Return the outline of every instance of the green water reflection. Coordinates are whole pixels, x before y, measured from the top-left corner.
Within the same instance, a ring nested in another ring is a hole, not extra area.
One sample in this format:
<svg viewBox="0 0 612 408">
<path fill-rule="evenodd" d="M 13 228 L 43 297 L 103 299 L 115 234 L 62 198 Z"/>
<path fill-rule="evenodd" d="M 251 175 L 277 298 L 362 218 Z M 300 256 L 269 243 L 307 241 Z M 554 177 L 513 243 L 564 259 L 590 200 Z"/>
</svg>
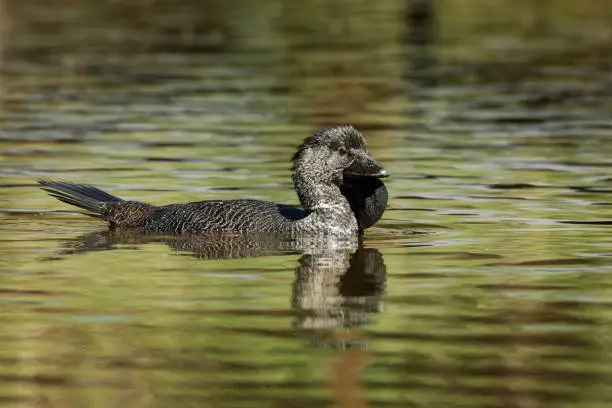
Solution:
<svg viewBox="0 0 612 408">
<path fill-rule="evenodd" d="M 447 407 L 606 407 L 610 405 L 611 300 L 612 136 L 610 87 L 612 5 L 605 1 L 429 1 L 425 0 L 259 1 L 24 1 L 0 0 L 0 406 L 102 406 Z M 350 122 L 363 131 L 373 154 L 388 168 L 389 209 L 359 244 L 245 251 L 241 244 L 220 255 L 209 244 L 166 237 L 113 236 L 98 222 L 76 214 L 35 187 L 37 176 L 89 182 L 122 197 L 156 204 L 242 197 L 297 203 L 290 181 L 289 160 L 298 142 L 320 125 Z"/>
</svg>

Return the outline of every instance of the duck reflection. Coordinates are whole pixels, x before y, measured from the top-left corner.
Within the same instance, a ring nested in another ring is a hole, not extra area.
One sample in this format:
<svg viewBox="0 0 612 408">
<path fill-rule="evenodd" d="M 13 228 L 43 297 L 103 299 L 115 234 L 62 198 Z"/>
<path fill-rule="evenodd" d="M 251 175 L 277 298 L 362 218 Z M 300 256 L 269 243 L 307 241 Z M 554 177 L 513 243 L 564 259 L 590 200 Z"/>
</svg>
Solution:
<svg viewBox="0 0 612 408">
<path fill-rule="evenodd" d="M 371 320 L 371 316 L 382 311 L 381 296 L 384 291 L 386 282 L 386 268 L 381 254 L 377 249 L 361 247 L 353 253 L 331 251 L 327 253 L 315 255 L 305 254 L 300 260 L 300 264 L 296 270 L 296 278 L 293 286 L 292 307 L 300 313 L 295 325 L 299 328 L 313 330 L 323 336 L 317 343 L 322 346 L 330 346 L 342 348 L 364 347 L 362 340 L 357 336 L 349 335 L 351 329 L 365 325 Z M 339 329 L 344 329 L 342 334 L 334 332 Z"/>
<path fill-rule="evenodd" d="M 64 253 L 82 253 L 115 249 L 119 245 L 141 245 L 151 243 L 164 243 L 174 250 L 202 259 L 227 259 L 274 255 L 302 254 L 298 264 L 292 290 L 291 306 L 296 312 L 295 328 L 313 332 L 322 338 L 314 340 L 318 345 L 345 348 L 364 347 L 361 341 L 350 336 L 339 336 L 334 331 L 340 330 L 345 334 L 354 328 L 366 325 L 373 315 L 382 311 L 381 299 L 386 283 L 386 267 L 381 253 L 376 249 L 363 247 L 362 238 L 316 237 L 302 237 L 280 240 L 273 237 L 256 239 L 248 235 L 237 235 L 159 236 L 143 235 L 130 230 L 111 229 L 88 234 L 68 242 Z"/>
</svg>

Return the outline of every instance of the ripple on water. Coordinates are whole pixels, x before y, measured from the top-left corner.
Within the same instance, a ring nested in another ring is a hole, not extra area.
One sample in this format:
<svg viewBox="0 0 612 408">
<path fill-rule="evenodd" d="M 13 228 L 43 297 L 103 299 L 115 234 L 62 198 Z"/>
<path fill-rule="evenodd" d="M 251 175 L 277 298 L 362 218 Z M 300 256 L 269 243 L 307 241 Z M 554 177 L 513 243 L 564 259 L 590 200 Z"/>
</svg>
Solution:
<svg viewBox="0 0 612 408">
<path fill-rule="evenodd" d="M 0 318 L 0 404 L 70 406 L 83 399 L 102 406 L 112 400 L 135 406 L 351 406 L 529 407 L 554 406 L 604 407 L 609 400 L 612 303 L 610 236 L 610 131 L 609 64 L 609 2 L 522 2 L 519 7 L 479 2 L 343 2 L 341 10 L 273 0 L 247 4 L 189 2 L 88 2 L 76 1 L 44 6 L 27 2 L 8 2 L 0 20 L 0 118 Z M 35 179 L 44 176 L 92 183 L 126 199 L 160 204 L 247 196 L 295 204 L 289 169 L 295 146 L 318 126 L 350 122 L 365 132 L 371 153 L 388 168 L 389 207 L 380 222 L 366 233 L 360 244 L 287 242 L 282 248 L 263 246 L 260 239 L 234 241 L 234 246 L 216 236 L 185 239 L 116 234 L 98 221 L 74 213 L 36 188 Z"/>
</svg>

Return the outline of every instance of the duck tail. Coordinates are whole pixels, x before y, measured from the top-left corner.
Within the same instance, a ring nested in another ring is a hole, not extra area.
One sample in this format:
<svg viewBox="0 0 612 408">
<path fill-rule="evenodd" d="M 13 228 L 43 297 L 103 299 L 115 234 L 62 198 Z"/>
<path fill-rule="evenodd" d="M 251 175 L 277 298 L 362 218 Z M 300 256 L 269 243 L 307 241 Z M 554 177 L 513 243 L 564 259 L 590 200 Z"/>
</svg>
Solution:
<svg viewBox="0 0 612 408">
<path fill-rule="evenodd" d="M 107 217 L 107 207 L 105 204 L 111 202 L 123 202 L 124 200 L 110 194 L 92 186 L 68 182 L 43 180 L 38 180 L 38 184 L 51 196 L 65 203 L 84 209 L 88 211 L 87 215 L 107 221 L 114 221 Z"/>
</svg>

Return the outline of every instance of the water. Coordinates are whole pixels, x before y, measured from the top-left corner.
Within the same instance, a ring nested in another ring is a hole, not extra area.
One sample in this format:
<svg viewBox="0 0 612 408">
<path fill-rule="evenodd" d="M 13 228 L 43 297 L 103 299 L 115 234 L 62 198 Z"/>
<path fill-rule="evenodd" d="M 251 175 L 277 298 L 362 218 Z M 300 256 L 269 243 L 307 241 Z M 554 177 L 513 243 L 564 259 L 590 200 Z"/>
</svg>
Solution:
<svg viewBox="0 0 612 408">
<path fill-rule="evenodd" d="M 611 403 L 612 273 L 612 132 L 610 87 L 612 7 L 606 2 L 444 2 L 352 1 L 311 3 L 268 0 L 249 5 L 239 2 L 62 2 L 58 0 L 32 3 L 6 0 L 0 3 L 0 343 L 0 406 L 152 406 L 527 407 L 607 407 Z M 368 232 L 361 247 L 332 247 L 304 251 L 246 250 L 241 245 L 223 256 L 248 256 L 217 260 L 207 244 L 167 237 L 154 239 L 109 234 L 100 222 L 76 214 L 35 187 L 37 176 L 89 182 L 124 198 L 156 203 L 247 197 L 295 203 L 287 162 L 299 141 L 320 125 L 351 122 L 365 133 L 372 154 L 388 168 L 389 207 L 382 220 Z"/>
</svg>

